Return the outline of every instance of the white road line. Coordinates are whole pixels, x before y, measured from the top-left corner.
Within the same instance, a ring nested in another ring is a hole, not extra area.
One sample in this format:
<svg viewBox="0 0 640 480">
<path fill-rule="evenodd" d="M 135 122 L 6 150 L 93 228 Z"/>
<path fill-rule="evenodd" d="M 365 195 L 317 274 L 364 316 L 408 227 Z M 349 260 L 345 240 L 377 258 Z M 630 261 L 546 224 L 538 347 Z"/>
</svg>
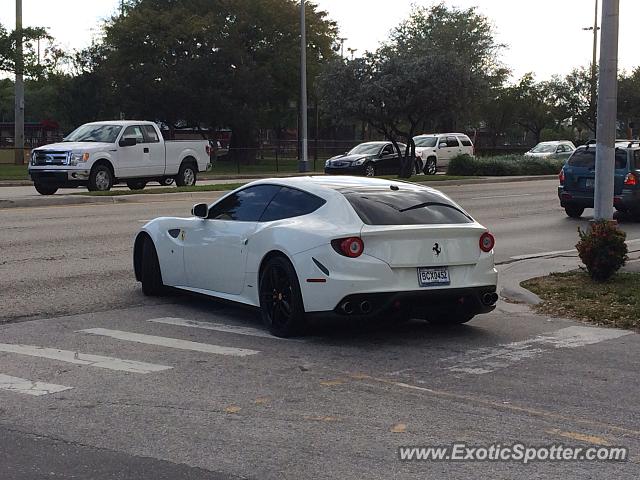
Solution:
<svg viewBox="0 0 640 480">
<path fill-rule="evenodd" d="M 28 380 L 26 379 L 0 374 L 0 389 L 10 391 L 16 393 L 26 394 L 34 396 L 40 396 L 64 391 L 72 389 L 71 387 Z"/>
<path fill-rule="evenodd" d="M 171 348 L 196 351 L 217 354 L 243 357 L 260 353 L 259 351 L 247 349 L 242 349 L 188 341 L 179 339 L 157 336 L 136 333 L 123 331 L 98 328 L 79 330 L 78 332 L 110 337 L 122 340 L 152 345 L 156 345 Z"/>
<path fill-rule="evenodd" d="M 513 194 L 509 195 L 505 195 L 487 196 L 472 197 L 471 200 L 490 199 L 504 198 L 521 197 L 531 196 L 534 194 Z"/>
<path fill-rule="evenodd" d="M 527 340 L 490 347 L 471 350 L 461 355 L 443 359 L 441 362 L 454 364 L 445 368 L 450 371 L 458 373 L 475 374 L 483 374 L 492 372 L 496 370 L 506 368 L 523 360 L 537 357 L 545 353 L 551 348 L 575 348 L 593 344 L 631 334 L 633 332 L 621 330 L 590 327 L 574 326 L 561 329 L 553 333 L 540 335 Z"/>
<path fill-rule="evenodd" d="M 173 367 L 167 366 L 103 356 L 79 353 L 74 351 L 61 350 L 57 349 L 26 345 L 12 344 L 0 344 L 0 352 L 5 352 L 51 359 L 79 365 L 85 365 L 105 369 L 135 373 L 146 374 L 170 369 Z"/>
<path fill-rule="evenodd" d="M 282 338 L 276 337 L 256 328 L 230 325 L 215 323 L 190 320 L 182 318 L 170 317 L 164 317 L 160 318 L 155 318 L 147 320 L 149 322 L 165 324 L 179 326 L 196 328 L 219 331 L 229 333 L 252 336 L 279 340 L 283 340 Z"/>
<path fill-rule="evenodd" d="M 551 251 L 536 253 L 520 255 L 510 257 L 511 260 L 523 260 L 543 257 L 548 256 L 553 256 L 569 254 L 577 254 L 577 251 L 574 247 L 573 249 L 565 250 Z M 640 239 L 636 239 L 632 240 L 627 240 L 626 242 L 628 246 L 632 246 L 638 243 L 640 243 Z"/>
</svg>

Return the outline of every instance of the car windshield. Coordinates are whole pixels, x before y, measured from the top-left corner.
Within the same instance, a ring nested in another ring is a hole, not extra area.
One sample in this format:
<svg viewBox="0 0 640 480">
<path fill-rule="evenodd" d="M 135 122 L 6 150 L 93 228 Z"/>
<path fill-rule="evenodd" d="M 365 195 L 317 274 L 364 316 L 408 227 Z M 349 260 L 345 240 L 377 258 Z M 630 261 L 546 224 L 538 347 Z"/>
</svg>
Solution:
<svg viewBox="0 0 640 480">
<path fill-rule="evenodd" d="M 595 164 L 596 150 L 594 146 L 590 148 L 581 148 L 577 149 L 567 162 L 568 165 L 573 167 L 586 168 L 591 170 L 595 170 Z M 627 166 L 627 155 L 626 150 L 622 149 L 616 148 L 615 159 L 615 169 L 625 169 Z"/>
<path fill-rule="evenodd" d="M 376 154 L 381 149 L 382 145 L 375 143 L 364 143 L 359 145 L 358 145 L 348 152 L 349 155 L 356 154 Z"/>
<path fill-rule="evenodd" d="M 81 126 L 64 138 L 63 142 L 93 142 L 114 143 L 123 126 L 102 124 L 103 125 L 85 125 Z"/>
<path fill-rule="evenodd" d="M 415 146 L 418 147 L 435 147 L 437 142 L 437 137 L 414 137 Z"/>
<path fill-rule="evenodd" d="M 533 153 L 554 153 L 556 149 L 556 144 L 549 144 L 541 143 L 537 145 L 530 151 Z"/>
<path fill-rule="evenodd" d="M 341 192 L 346 198 L 364 223 L 370 225 L 414 225 L 437 224 L 458 224 L 471 223 L 473 220 L 455 205 L 438 195 L 425 191 L 403 190 L 401 186 L 398 191 L 388 190 L 366 190 L 350 189 Z"/>
</svg>

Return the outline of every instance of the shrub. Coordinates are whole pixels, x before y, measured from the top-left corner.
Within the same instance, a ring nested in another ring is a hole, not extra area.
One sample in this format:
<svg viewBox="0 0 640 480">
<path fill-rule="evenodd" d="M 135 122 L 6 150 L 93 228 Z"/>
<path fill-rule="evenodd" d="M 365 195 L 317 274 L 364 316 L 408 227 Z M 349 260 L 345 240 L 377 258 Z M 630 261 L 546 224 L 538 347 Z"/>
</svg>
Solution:
<svg viewBox="0 0 640 480">
<path fill-rule="evenodd" d="M 451 159 L 446 174 L 453 175 L 502 176 L 517 175 L 550 175 L 557 174 L 564 164 L 564 160 L 560 159 L 556 159 L 532 158 L 521 155 L 508 155 L 489 157 L 472 157 L 468 155 L 461 155 Z"/>
<path fill-rule="evenodd" d="M 605 281 L 615 274 L 626 262 L 627 258 L 627 246 L 625 242 L 626 236 L 625 232 L 619 229 L 615 221 L 601 220 L 591 222 L 591 228 L 584 231 L 578 228 L 580 240 L 576 246 L 580 257 L 592 279 L 601 282 Z"/>
</svg>

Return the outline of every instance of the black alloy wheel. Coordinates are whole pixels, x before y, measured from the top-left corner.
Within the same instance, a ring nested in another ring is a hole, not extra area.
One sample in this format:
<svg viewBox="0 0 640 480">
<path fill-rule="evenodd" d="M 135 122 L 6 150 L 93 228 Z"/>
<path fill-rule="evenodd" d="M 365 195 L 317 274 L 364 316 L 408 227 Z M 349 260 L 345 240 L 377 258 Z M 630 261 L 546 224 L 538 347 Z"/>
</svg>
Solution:
<svg viewBox="0 0 640 480">
<path fill-rule="evenodd" d="M 263 268 L 260 278 L 260 304 L 263 321 L 272 334 L 279 337 L 288 337 L 301 333 L 304 326 L 305 315 L 303 303 L 297 276 L 293 267 L 287 259 L 278 256 L 271 258 Z"/>
</svg>

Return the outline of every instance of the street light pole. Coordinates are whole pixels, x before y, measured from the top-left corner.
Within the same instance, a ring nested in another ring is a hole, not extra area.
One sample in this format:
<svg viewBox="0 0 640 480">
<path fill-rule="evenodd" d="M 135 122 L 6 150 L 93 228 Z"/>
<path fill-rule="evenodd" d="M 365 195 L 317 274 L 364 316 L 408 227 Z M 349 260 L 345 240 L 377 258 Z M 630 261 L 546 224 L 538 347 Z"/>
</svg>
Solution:
<svg viewBox="0 0 640 480">
<path fill-rule="evenodd" d="M 593 32 L 593 47 L 592 52 L 591 75 L 591 87 L 589 105 L 591 114 L 595 114 L 596 107 L 597 87 L 597 44 L 599 27 L 598 26 L 598 10 L 599 4 L 598 0 L 595 0 L 594 23 L 592 27 L 586 27 L 582 30 Z"/>
<path fill-rule="evenodd" d="M 619 27 L 619 0 L 603 0 L 602 13 L 602 31 L 600 47 L 599 82 L 597 104 L 596 166 L 595 171 L 594 210 L 594 220 L 604 219 L 610 221 L 613 217 L 614 176 L 617 100 L 618 37 Z"/>
<path fill-rule="evenodd" d="M 22 21 L 22 0 L 16 0 L 16 44 L 15 73 L 15 104 L 14 127 L 14 163 L 21 166 L 24 162 L 24 91 L 23 68 L 23 44 Z"/>
<path fill-rule="evenodd" d="M 301 0 L 300 8 L 301 12 L 300 25 L 301 23 L 301 66 L 300 70 L 301 78 L 301 99 L 300 104 L 302 151 L 301 159 L 299 159 L 299 172 L 308 172 L 308 152 L 307 103 L 306 58 L 306 33 L 305 10 L 305 0 Z"/>
</svg>

